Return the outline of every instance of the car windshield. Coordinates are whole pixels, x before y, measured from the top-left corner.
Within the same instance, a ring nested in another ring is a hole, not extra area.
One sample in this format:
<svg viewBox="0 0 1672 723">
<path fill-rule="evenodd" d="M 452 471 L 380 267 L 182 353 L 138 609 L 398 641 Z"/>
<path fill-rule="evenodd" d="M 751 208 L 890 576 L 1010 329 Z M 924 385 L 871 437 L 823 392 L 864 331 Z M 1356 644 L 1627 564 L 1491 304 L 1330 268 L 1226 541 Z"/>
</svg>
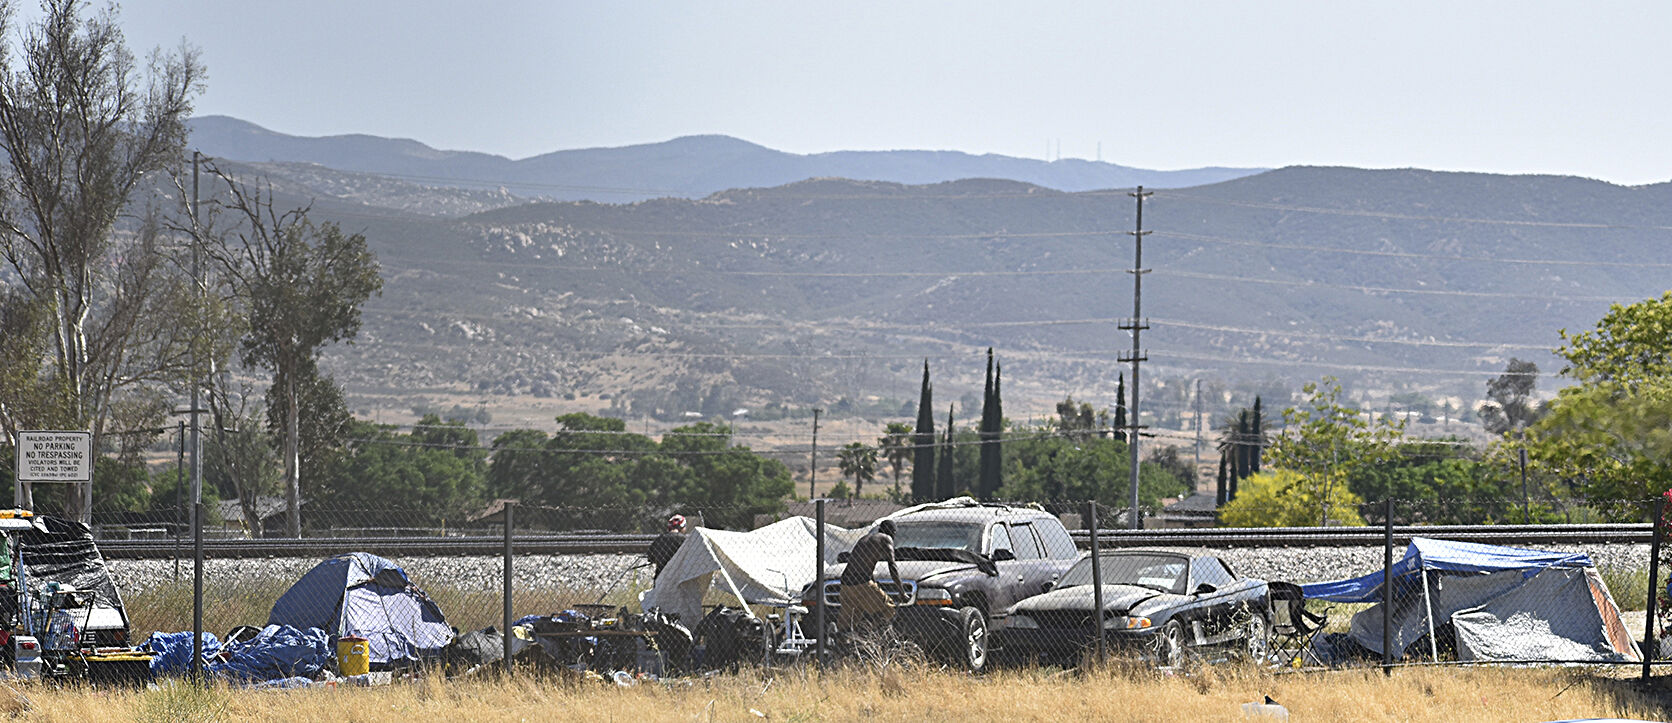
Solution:
<svg viewBox="0 0 1672 723">
<path fill-rule="evenodd" d="M 929 549 L 960 549 L 979 553 L 983 525 L 952 521 L 925 521 L 919 522 L 897 521 L 897 533 L 894 538 L 896 547 L 911 547 Z"/>
<path fill-rule="evenodd" d="M 1135 585 L 1165 592 L 1181 592 L 1187 567 L 1187 558 L 1155 554 L 1101 555 L 1101 582 L 1106 585 L 1116 584 Z M 1066 587 L 1092 584 L 1091 557 L 1079 561 L 1063 574 L 1058 587 Z"/>
</svg>

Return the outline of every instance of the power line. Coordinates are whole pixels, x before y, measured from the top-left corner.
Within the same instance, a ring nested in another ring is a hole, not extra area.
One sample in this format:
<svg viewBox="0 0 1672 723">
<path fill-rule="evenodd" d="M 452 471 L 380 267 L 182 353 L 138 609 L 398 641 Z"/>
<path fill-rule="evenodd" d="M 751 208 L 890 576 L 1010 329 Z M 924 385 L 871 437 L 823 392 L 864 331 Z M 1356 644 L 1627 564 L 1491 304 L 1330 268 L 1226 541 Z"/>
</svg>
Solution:
<svg viewBox="0 0 1672 723">
<path fill-rule="evenodd" d="M 684 269 L 659 269 L 543 264 L 524 262 L 457 259 L 453 260 L 432 260 L 425 263 L 458 266 L 488 266 L 514 268 L 525 271 L 568 271 L 586 273 L 610 273 L 636 275 L 707 275 L 797 278 L 941 278 L 946 279 L 1004 277 L 1105 275 L 1127 272 L 1131 270 L 1110 268 L 1050 269 L 1004 271 L 835 272 L 774 270 L 735 270 L 708 268 Z M 1153 270 L 1157 274 L 1180 278 L 1271 285 L 1300 288 L 1338 289 L 1366 294 L 1399 294 L 1448 297 L 1529 299 L 1565 303 L 1616 302 L 1621 299 L 1613 296 L 1567 296 L 1522 292 L 1497 292 L 1444 289 L 1419 289 L 1347 284 L 1307 280 L 1274 279 L 1191 271 L 1163 267 Z M 419 268 L 409 262 L 407 268 Z"/>
<path fill-rule="evenodd" d="M 1401 258 L 1425 261 L 1450 261 L 1509 264 L 1516 265 L 1562 266 L 1578 267 L 1672 268 L 1672 263 L 1656 262 L 1539 259 L 1453 255 L 1394 251 L 1384 251 L 1270 242 L 1167 231 L 1157 231 L 1155 235 L 1215 244 L 1319 253 L 1332 253 L 1389 258 Z"/>
<path fill-rule="evenodd" d="M 617 356 L 699 359 L 749 359 L 819 361 L 860 361 L 919 360 L 926 358 L 940 360 L 963 359 L 982 347 L 978 344 L 971 344 L 962 352 L 883 354 L 780 354 L 739 352 L 733 353 L 703 353 L 648 350 L 587 350 L 567 349 L 544 352 L 545 356 L 595 358 Z M 1443 374 L 1458 376 L 1494 375 L 1515 377 L 1518 373 L 1490 369 L 1468 370 L 1437 367 L 1372 365 L 1279 358 L 1256 358 L 1219 356 L 1190 352 L 1169 350 L 1164 352 L 1167 357 L 1188 360 L 1238 364 L 1258 364 L 1296 366 L 1354 371 Z M 1024 350 L 1010 351 L 1012 358 L 1040 361 L 1037 357 L 1045 356 L 1047 362 L 1107 363 L 1122 353 L 1118 349 L 1098 350 Z M 434 345 L 383 340 L 380 345 L 433 349 Z M 924 339 L 924 344 L 957 345 L 954 341 Z"/>
<path fill-rule="evenodd" d="M 1117 324 L 1125 319 L 1108 318 L 1047 319 L 989 322 L 964 322 L 949 324 L 930 322 L 910 324 L 881 322 L 842 323 L 838 320 L 816 321 L 769 320 L 761 322 L 735 323 L 696 321 L 663 321 L 643 323 L 661 328 L 662 324 L 677 330 L 704 329 L 795 329 L 811 331 L 885 332 L 892 331 L 937 332 L 957 333 L 971 329 L 993 328 L 1071 326 Z M 1387 338 L 1197 323 L 1178 319 L 1152 319 L 1157 323 L 1174 328 L 1290 338 L 1448 348 L 1500 348 L 1549 351 L 1550 345 L 1509 342 L 1452 341 Z M 396 316 L 433 318 L 433 313 L 380 307 L 363 307 L 362 312 Z M 487 322 L 524 321 L 524 319 L 446 312 L 446 320 L 467 319 Z M 594 319 L 582 323 L 596 327 L 619 326 L 620 320 Z M 525 321 L 542 321 L 542 317 L 530 317 Z M 570 328 L 581 325 L 572 323 L 565 325 Z"/>
<path fill-rule="evenodd" d="M 1243 207 L 1305 213 L 1400 220 L 1425 221 L 1493 225 L 1593 230 L 1635 230 L 1672 231 L 1672 226 L 1619 224 L 1587 222 L 1531 221 L 1467 217 L 1454 217 L 1306 206 L 1216 198 L 1185 193 L 1162 191 L 1157 194 L 1164 198 Z"/>
<path fill-rule="evenodd" d="M 1289 366 L 1303 366 L 1327 369 L 1338 369 L 1354 371 L 1440 374 L 1462 376 L 1492 375 L 1499 376 L 1537 376 L 1534 372 L 1517 373 L 1500 370 L 1463 370 L 1425 367 L 1365 365 L 1310 361 L 1295 359 L 1261 359 L 1241 357 L 1229 357 L 1177 351 L 1166 351 L 1166 357 L 1225 363 L 1246 364 L 1271 364 Z"/>
<path fill-rule="evenodd" d="M 1473 298 L 1503 298 L 1530 299 L 1557 302 L 1618 302 L 1620 298 L 1611 296 L 1584 297 L 1512 292 L 1483 292 L 1435 289 L 1408 289 L 1322 282 L 1273 279 L 1266 279 L 1161 268 L 1156 273 L 1168 276 L 1205 280 L 1263 284 L 1293 287 L 1322 288 L 1356 291 L 1366 294 L 1399 294 L 1449 296 Z"/>
</svg>

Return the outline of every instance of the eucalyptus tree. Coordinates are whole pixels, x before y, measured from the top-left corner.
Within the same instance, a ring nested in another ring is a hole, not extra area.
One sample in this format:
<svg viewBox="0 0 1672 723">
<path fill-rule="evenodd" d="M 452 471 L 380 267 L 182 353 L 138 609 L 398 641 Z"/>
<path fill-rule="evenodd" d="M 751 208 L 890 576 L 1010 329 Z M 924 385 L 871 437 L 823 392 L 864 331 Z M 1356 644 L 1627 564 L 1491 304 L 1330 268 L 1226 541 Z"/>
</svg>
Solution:
<svg viewBox="0 0 1672 723">
<path fill-rule="evenodd" d="M 335 223 L 313 223 L 307 207 L 277 211 L 270 186 L 263 182 L 248 184 L 211 165 L 211 173 L 225 186 L 225 206 L 234 220 L 212 239 L 210 254 L 235 290 L 247 313 L 248 325 L 240 345 L 242 362 L 273 374 L 268 413 L 280 430 L 288 534 L 300 535 L 300 509 L 303 394 L 311 385 L 333 384 L 318 373 L 317 358 L 327 344 L 351 340 L 361 327 L 361 305 L 383 287 L 378 264 L 363 235 L 344 233 Z"/>
<path fill-rule="evenodd" d="M 166 313 L 176 305 L 167 299 L 182 287 L 178 275 L 167 274 L 155 214 L 134 233 L 122 233 L 118 223 L 147 180 L 179 166 L 195 96 L 202 91 L 204 71 L 195 50 L 183 45 L 174 53 L 153 52 L 143 64 L 128 50 L 113 7 L 93 13 L 79 0 L 44 0 L 40 19 L 19 27 L 14 3 L 0 0 L 0 159 L 0 253 L 19 292 L 6 299 L 45 315 L 45 364 L 40 374 L 51 382 L 35 389 L 58 397 L 45 405 L 63 413 L 57 422 L 91 430 L 98 450 L 115 410 L 112 400 L 132 389 L 179 380 L 189 373 L 191 330 Z M 5 410 L 7 432 L 43 421 L 22 413 L 29 403 L 13 399 Z M 91 508 L 91 485 L 77 485 L 66 511 L 85 520 Z"/>
</svg>

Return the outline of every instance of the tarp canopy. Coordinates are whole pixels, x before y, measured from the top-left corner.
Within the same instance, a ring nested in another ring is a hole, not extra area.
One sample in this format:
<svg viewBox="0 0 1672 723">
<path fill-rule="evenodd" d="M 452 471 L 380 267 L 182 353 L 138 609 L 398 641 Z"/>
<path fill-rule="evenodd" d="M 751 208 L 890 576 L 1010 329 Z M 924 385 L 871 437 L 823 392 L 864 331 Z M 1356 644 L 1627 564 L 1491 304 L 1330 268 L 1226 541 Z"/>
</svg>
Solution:
<svg viewBox="0 0 1672 723">
<path fill-rule="evenodd" d="M 785 605 L 795 602 L 801 590 L 816 579 L 818 572 L 812 563 L 817 553 L 817 522 L 807 517 L 792 517 L 746 533 L 697 527 L 663 569 L 644 605 L 659 608 L 666 614 L 677 613 L 685 624 L 694 625 L 703 618 L 702 601 L 711 586 L 717 585 L 742 604 Z M 838 554 L 849 551 L 864 531 L 825 525 L 824 565 L 835 564 Z"/>
<path fill-rule="evenodd" d="M 19 537 L 24 579 L 32 600 L 50 583 L 55 582 L 93 593 L 93 607 L 84 614 L 77 612 L 77 625 L 86 630 L 127 630 L 128 621 L 120 594 L 110 576 L 89 527 L 77 521 L 50 516 L 36 517 L 41 526 L 19 532 Z"/>
<path fill-rule="evenodd" d="M 286 625 L 302 630 L 319 627 L 333 639 L 344 636 L 358 636 L 368 639 L 372 664 L 403 664 L 435 656 L 452 640 L 453 632 L 438 607 L 408 577 L 401 568 L 383 557 L 355 551 L 324 560 L 304 575 L 274 603 L 267 625 Z"/>
<path fill-rule="evenodd" d="M 1394 569 L 1389 644 L 1396 659 L 1409 653 L 1437 658 L 1439 649 L 1454 651 L 1459 660 L 1586 662 L 1640 660 L 1639 650 L 1621 620 L 1618 608 L 1587 555 L 1522 549 L 1415 537 Z M 1383 648 L 1382 571 L 1354 578 L 1302 586 L 1305 597 L 1339 602 L 1378 603 L 1353 615 L 1348 636 L 1359 645 L 1379 655 Z"/>
<path fill-rule="evenodd" d="M 1589 557 L 1581 553 L 1565 553 L 1523 549 L 1493 545 L 1416 537 L 1411 540 L 1402 558 L 1393 565 L 1392 574 L 1397 581 L 1425 570 L 1472 574 L 1484 574 L 1503 571 L 1519 571 L 1528 577 L 1546 568 L 1580 569 L 1594 566 Z M 1301 584 L 1305 598 L 1337 602 L 1380 602 L 1383 571 L 1378 570 L 1362 576 L 1337 581 Z"/>
</svg>

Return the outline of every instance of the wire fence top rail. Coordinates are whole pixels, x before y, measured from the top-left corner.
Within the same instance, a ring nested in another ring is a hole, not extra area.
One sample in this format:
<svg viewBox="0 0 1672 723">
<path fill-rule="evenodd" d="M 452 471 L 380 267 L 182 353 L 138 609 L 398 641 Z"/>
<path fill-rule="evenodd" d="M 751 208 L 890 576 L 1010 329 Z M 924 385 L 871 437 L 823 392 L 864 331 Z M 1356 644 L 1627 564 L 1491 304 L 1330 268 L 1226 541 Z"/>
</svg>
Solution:
<svg viewBox="0 0 1672 723">
<path fill-rule="evenodd" d="M 350 549 L 389 555 L 497 555 L 503 548 L 503 534 L 443 534 L 431 535 L 359 536 L 334 535 L 297 538 L 229 538 L 204 540 L 206 556 L 227 558 L 332 554 Z M 1382 527 L 1291 527 L 1287 528 L 1189 528 L 1142 530 L 1102 529 L 1097 533 L 1101 544 L 1108 547 L 1159 546 L 1196 547 L 1351 547 L 1382 545 L 1384 532 Z M 1654 532 L 1651 523 L 1610 524 L 1394 526 L 1394 540 L 1402 546 L 1413 537 L 1432 537 L 1491 544 L 1648 544 Z M 644 554 L 657 535 L 644 533 L 552 532 L 518 531 L 513 538 L 519 554 Z M 172 539 L 100 539 L 99 546 L 106 557 L 137 559 L 168 558 L 183 552 Z M 1091 534 L 1085 530 L 1069 530 L 1080 548 L 1088 547 Z"/>
</svg>

